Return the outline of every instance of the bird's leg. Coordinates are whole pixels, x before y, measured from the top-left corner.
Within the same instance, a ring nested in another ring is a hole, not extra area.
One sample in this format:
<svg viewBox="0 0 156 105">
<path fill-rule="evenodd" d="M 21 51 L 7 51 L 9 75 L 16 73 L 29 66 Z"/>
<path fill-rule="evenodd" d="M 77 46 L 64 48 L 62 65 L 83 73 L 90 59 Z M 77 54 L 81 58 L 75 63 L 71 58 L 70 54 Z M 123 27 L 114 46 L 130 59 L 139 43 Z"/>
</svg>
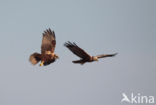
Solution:
<svg viewBox="0 0 156 105">
<path fill-rule="evenodd" d="M 86 63 L 84 62 L 79 63 L 82 65 L 83 65 Z"/>
<path fill-rule="evenodd" d="M 40 67 L 41 66 L 43 66 L 44 62 L 45 61 L 41 61 Z"/>
</svg>

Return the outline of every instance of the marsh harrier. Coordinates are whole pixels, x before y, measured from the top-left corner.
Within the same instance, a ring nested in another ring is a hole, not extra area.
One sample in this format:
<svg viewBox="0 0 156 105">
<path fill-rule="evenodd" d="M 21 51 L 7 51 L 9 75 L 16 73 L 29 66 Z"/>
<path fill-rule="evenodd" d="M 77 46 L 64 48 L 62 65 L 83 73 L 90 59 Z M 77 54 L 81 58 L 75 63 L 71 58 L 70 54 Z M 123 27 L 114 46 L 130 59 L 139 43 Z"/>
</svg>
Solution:
<svg viewBox="0 0 156 105">
<path fill-rule="evenodd" d="M 82 59 L 74 61 L 72 62 L 75 63 L 83 64 L 87 62 L 99 61 L 98 60 L 99 58 L 112 57 L 116 55 L 118 53 L 112 54 L 105 54 L 94 56 L 92 56 L 90 55 L 81 48 L 74 43 L 72 43 L 68 41 L 69 42 L 67 42 L 63 45 L 68 48 L 70 51 Z"/>
<path fill-rule="evenodd" d="M 44 30 L 42 41 L 41 50 L 41 54 L 40 54 L 36 52 L 31 55 L 30 56 L 29 60 L 33 65 L 37 64 L 40 60 L 41 61 L 40 66 L 44 66 L 43 65 L 45 66 L 50 64 L 54 62 L 55 62 L 55 61 L 58 57 L 54 52 L 56 44 L 56 39 L 54 31 L 51 31 L 50 27 L 49 30 L 48 28 L 45 32 Z"/>
</svg>

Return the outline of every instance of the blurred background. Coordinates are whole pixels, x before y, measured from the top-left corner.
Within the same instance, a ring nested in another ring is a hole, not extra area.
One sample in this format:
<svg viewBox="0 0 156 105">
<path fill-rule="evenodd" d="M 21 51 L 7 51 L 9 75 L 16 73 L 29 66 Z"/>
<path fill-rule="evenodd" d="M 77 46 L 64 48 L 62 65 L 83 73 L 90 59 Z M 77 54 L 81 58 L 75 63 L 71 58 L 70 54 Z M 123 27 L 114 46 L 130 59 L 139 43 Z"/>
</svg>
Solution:
<svg viewBox="0 0 156 105">
<path fill-rule="evenodd" d="M 141 93 L 141 95 L 156 96 L 156 82 L 154 81 L 156 76 L 156 21 L 156 0 L 0 0 L 0 46 L 1 50 L 0 57 L 0 105 L 121 105 L 122 93 L 130 94 L 133 92 L 134 94 Z M 34 52 L 40 52 L 42 36 L 43 31 L 47 29 L 48 27 L 55 31 L 57 41 L 56 52 L 59 56 L 61 58 L 54 63 L 46 67 L 32 66 L 29 61 L 29 56 Z M 112 58 L 101 59 L 97 62 L 87 63 L 84 65 L 73 64 L 72 60 L 80 59 L 74 55 L 66 48 L 62 45 L 67 41 L 76 42 L 76 44 L 92 55 L 115 53 L 119 54 Z"/>
</svg>

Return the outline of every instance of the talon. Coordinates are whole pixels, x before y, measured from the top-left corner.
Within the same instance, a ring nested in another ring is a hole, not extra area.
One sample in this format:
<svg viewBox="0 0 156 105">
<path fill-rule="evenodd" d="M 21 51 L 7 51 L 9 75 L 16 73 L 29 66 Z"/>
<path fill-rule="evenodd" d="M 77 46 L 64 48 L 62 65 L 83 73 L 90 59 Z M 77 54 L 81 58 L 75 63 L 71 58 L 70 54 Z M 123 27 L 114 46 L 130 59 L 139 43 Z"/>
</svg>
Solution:
<svg viewBox="0 0 156 105">
<path fill-rule="evenodd" d="M 41 66 L 43 66 L 44 61 L 42 61 L 40 65 Z"/>
</svg>

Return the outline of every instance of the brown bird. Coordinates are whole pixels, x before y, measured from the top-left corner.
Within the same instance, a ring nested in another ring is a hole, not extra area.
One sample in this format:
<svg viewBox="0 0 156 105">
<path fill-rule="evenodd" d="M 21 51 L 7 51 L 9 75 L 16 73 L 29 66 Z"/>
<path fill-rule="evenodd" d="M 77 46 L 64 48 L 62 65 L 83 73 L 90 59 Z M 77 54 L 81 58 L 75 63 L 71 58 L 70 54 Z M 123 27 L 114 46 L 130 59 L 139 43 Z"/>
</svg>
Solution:
<svg viewBox="0 0 156 105">
<path fill-rule="evenodd" d="M 81 58 L 80 60 L 72 61 L 74 63 L 78 63 L 83 64 L 87 62 L 99 61 L 98 60 L 99 58 L 110 57 L 112 57 L 116 55 L 118 53 L 112 54 L 104 54 L 95 56 L 91 56 L 87 53 L 81 48 L 79 47 L 74 43 L 72 43 L 68 41 L 68 42 L 65 43 L 64 46 L 67 47 L 70 51 L 76 55 Z"/>
<path fill-rule="evenodd" d="M 45 32 L 44 30 L 42 41 L 41 50 L 41 54 L 40 54 L 36 52 L 31 55 L 30 56 L 29 61 L 34 65 L 38 63 L 40 61 L 41 61 L 40 66 L 44 66 L 43 65 L 45 66 L 50 64 L 54 62 L 55 62 L 55 60 L 59 58 L 58 55 L 57 56 L 54 52 L 56 44 L 56 39 L 54 31 L 51 31 L 50 27 L 49 30 L 48 28 Z"/>
</svg>

